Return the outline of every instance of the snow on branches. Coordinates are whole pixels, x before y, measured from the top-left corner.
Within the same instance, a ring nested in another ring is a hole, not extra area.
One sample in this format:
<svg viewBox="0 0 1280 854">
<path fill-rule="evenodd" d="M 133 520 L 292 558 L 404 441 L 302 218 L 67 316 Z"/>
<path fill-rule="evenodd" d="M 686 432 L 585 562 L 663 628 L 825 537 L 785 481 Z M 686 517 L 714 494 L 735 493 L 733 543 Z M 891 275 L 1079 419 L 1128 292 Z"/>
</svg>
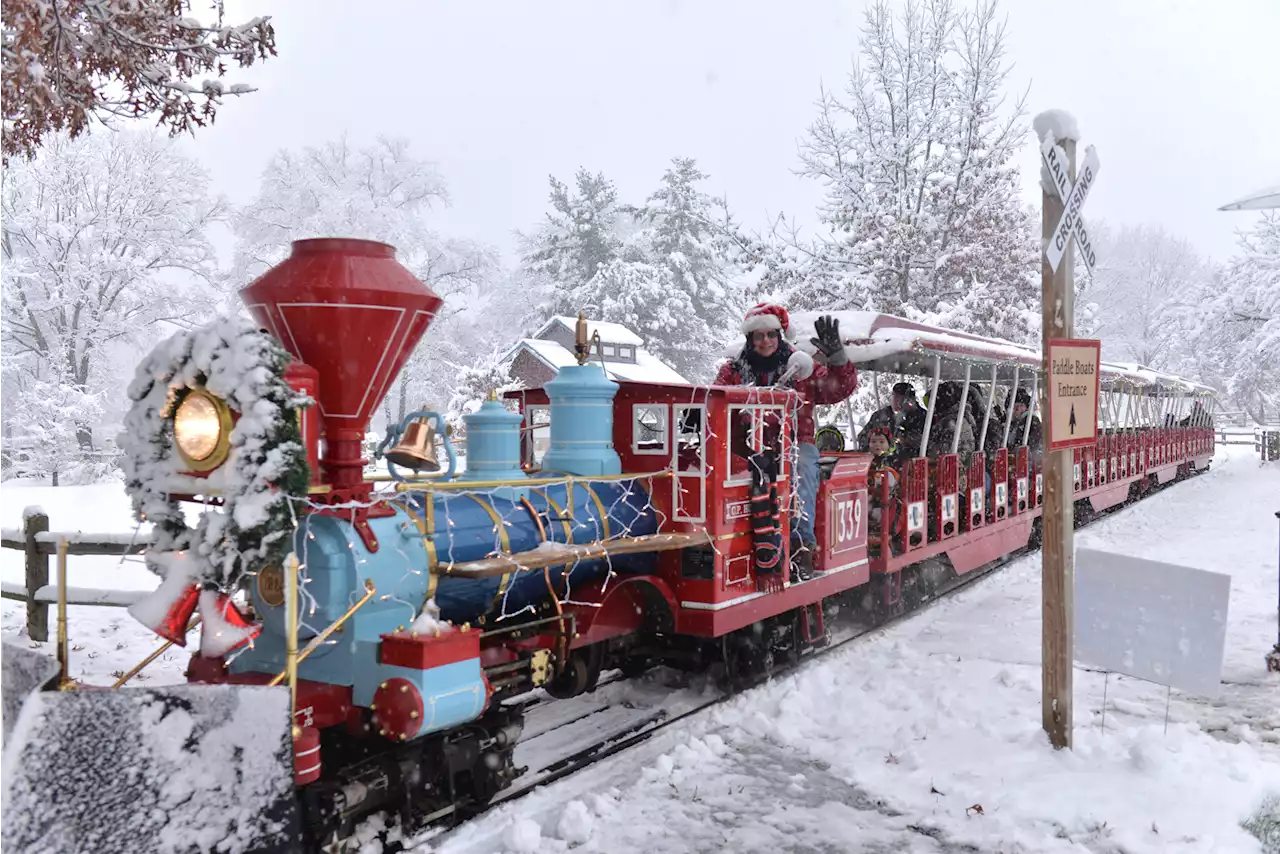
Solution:
<svg viewBox="0 0 1280 854">
<path fill-rule="evenodd" d="M 1017 159 L 1025 134 L 1023 102 L 1005 105 L 1005 31 L 990 0 L 970 12 L 959 12 L 949 0 L 907 4 L 896 21 L 888 3 L 880 0 L 867 12 L 860 53 L 843 96 L 823 90 L 818 115 L 802 147 L 803 173 L 824 183 L 827 196 L 819 212 L 826 232 L 812 247 L 798 247 L 806 258 L 806 277 L 792 288 L 796 307 L 831 310 L 853 308 L 942 317 L 954 313 L 970 291 L 982 286 L 987 297 L 1016 307 L 1012 314 L 993 313 L 981 332 L 1024 342 L 1034 333 L 1026 307 L 1036 301 L 1039 248 L 1034 219 L 1022 201 Z"/>
<path fill-rule="evenodd" d="M 516 402 L 504 400 L 501 396 L 508 392 L 523 389 L 525 384 L 509 375 L 510 363 L 502 361 L 503 352 L 499 350 L 492 353 L 475 365 L 454 365 L 458 370 L 445 415 L 446 421 L 453 430 L 453 435 L 460 439 L 466 436 L 465 416 L 478 411 L 490 392 L 496 392 L 504 406 L 515 412 Z"/>
<path fill-rule="evenodd" d="M 298 428 L 297 409 L 311 404 L 311 399 L 294 391 L 282 377 L 292 357 L 268 335 L 240 319 L 224 319 L 192 332 L 180 332 L 157 346 L 140 365 L 127 393 L 133 403 L 118 441 L 124 453 L 125 486 L 138 516 L 155 524 L 155 547 L 148 552 L 148 568 L 167 579 L 172 571 L 203 585 L 230 591 L 244 570 L 281 560 L 289 550 L 294 523 L 289 498 L 305 494 L 310 473 Z M 172 416 L 189 389 L 200 386 L 227 403 L 239 416 L 231 432 L 229 460 L 204 480 L 181 474 L 185 467 L 174 446 Z M 175 494 L 203 494 L 213 489 L 219 492 L 224 504 L 204 511 L 195 530 L 188 528 Z"/>
<path fill-rule="evenodd" d="M 1259 422 L 1280 407 L 1280 211 L 1262 213 L 1254 228 L 1239 235 L 1237 252 L 1220 278 L 1197 305 L 1202 350 L 1222 373 L 1222 379 L 1234 398 Z"/>
<path fill-rule="evenodd" d="M 736 274 L 736 260 L 744 252 L 724 201 L 704 193 L 699 185 L 708 178 L 691 158 L 673 158 L 658 187 L 641 206 L 621 204 L 614 184 L 602 175 L 578 170 L 573 189 L 552 177 L 549 213 L 537 233 L 524 238 L 524 271 L 543 286 L 541 315 L 574 315 L 583 310 L 593 320 L 621 323 L 643 335 L 647 349 L 690 379 L 709 377 L 711 365 L 706 355 L 737 335 L 736 329 L 746 305 L 745 290 Z"/>
<path fill-rule="evenodd" d="M 216 20 L 211 26 L 189 17 L 190 0 L 143 0 L 134 3 L 117 0 L 7 0 L 3 5 L 4 46 L 3 55 L 3 152 L 6 165 L 11 155 L 31 156 L 48 133 L 64 129 L 76 138 L 95 119 L 104 123 L 115 117 L 135 118 L 158 114 L 158 121 L 175 135 L 212 122 L 222 97 L 254 91 L 245 84 L 228 85 L 222 82 L 228 60 L 244 67 L 275 53 L 275 34 L 268 17 L 257 17 L 237 26 L 223 23 L 223 0 L 215 0 Z M 214 76 L 197 84 L 188 81 L 201 73 Z"/>
<path fill-rule="evenodd" d="M 1093 273 L 1086 292 L 1098 308 L 1093 333 L 1115 361 L 1138 363 L 1155 370 L 1190 375 L 1198 373 L 1192 336 L 1194 317 L 1207 289 L 1212 287 L 1213 269 L 1188 241 L 1155 226 L 1125 226 L 1114 229 L 1098 218 L 1088 223 L 1093 243 L 1106 262 Z"/>
<path fill-rule="evenodd" d="M 61 418 L 74 424 L 73 434 L 58 441 L 56 453 L 63 461 L 92 469 L 105 449 L 97 430 L 101 420 L 119 417 L 110 356 L 121 347 L 145 341 L 160 321 L 187 326 L 210 313 L 215 303 L 206 284 L 215 278 L 216 254 L 206 228 L 223 217 L 223 204 L 209 193 L 209 178 L 197 162 L 181 154 L 170 140 L 152 132 L 123 132 L 70 138 L 64 132 L 53 135 L 34 160 L 13 162 L 5 170 L 3 186 L 3 336 L 6 395 L 17 389 L 57 391 L 67 404 Z M 18 407 L 4 407 L 5 428 L 20 441 L 32 427 L 30 420 L 17 417 Z"/>
<path fill-rule="evenodd" d="M 236 238 L 234 279 L 247 282 L 289 255 L 292 241 L 312 237 L 344 236 L 376 240 L 395 246 L 398 260 L 446 300 L 428 335 L 419 344 L 383 403 L 389 421 L 399 421 L 420 403 L 448 395 L 451 385 L 435 366 L 442 360 L 463 361 L 482 356 L 474 344 L 484 339 L 469 327 L 474 317 L 458 318 L 459 313 L 487 297 L 499 264 L 497 252 L 485 244 L 442 236 L 431 226 L 432 211 L 449 203 L 448 186 L 433 163 L 414 154 L 407 140 L 381 137 L 368 146 L 354 147 L 344 136 L 297 150 L 277 150 L 263 170 L 256 198 L 234 213 L 233 227 Z M 489 312 L 489 319 L 505 319 L 503 309 Z"/>
</svg>

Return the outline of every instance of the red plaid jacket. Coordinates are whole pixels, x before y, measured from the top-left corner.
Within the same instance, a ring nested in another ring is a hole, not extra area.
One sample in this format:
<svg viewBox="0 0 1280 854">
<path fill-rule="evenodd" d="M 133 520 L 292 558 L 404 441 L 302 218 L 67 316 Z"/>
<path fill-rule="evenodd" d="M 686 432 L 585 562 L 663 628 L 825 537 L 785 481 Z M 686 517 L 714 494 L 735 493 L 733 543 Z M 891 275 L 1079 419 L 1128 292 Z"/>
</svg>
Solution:
<svg viewBox="0 0 1280 854">
<path fill-rule="evenodd" d="M 797 442 L 801 444 L 814 444 L 816 435 L 814 405 L 831 405 L 841 402 L 857 389 L 857 373 L 853 363 L 846 363 L 833 369 L 822 365 L 815 365 L 813 374 L 806 379 L 791 383 L 791 388 L 802 394 L 805 400 L 799 411 L 797 419 Z M 714 385 L 731 386 L 746 384 L 736 360 L 731 360 L 722 365 L 714 381 Z"/>
</svg>

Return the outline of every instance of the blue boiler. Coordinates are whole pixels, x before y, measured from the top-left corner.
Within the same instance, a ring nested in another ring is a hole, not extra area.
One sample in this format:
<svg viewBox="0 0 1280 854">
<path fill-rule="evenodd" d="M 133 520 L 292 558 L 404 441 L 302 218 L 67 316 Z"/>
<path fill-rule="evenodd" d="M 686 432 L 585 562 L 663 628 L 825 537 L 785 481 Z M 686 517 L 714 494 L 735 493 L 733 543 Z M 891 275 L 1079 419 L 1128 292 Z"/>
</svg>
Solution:
<svg viewBox="0 0 1280 854">
<path fill-rule="evenodd" d="M 518 499 L 480 494 L 415 496 L 414 512 L 436 533 L 427 535 L 435 566 L 482 559 L 498 553 L 514 553 L 555 548 L 557 544 L 581 544 L 624 536 L 648 535 L 657 532 L 657 517 L 646 490 L 634 481 L 577 481 L 571 484 L 554 484 L 545 489 L 526 488 Z M 509 574 L 480 579 L 455 578 L 432 572 L 428 595 L 433 596 L 443 618 L 456 624 L 514 616 L 553 597 L 569 598 L 574 586 L 601 578 L 609 572 L 638 573 L 654 571 L 657 555 L 650 552 L 583 561 L 549 569 L 516 570 Z M 424 502 L 431 500 L 430 515 Z"/>
</svg>

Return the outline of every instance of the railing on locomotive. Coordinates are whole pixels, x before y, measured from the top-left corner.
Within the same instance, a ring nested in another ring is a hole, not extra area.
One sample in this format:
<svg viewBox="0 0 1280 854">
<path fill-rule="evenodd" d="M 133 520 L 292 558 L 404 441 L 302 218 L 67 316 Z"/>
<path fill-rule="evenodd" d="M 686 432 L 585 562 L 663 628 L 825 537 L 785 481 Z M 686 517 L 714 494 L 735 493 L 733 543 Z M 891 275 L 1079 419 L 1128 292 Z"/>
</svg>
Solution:
<svg viewBox="0 0 1280 854">
<path fill-rule="evenodd" d="M 623 389 L 614 401 L 614 444 L 624 457 L 636 453 L 632 432 L 636 409 L 663 408 L 668 410 L 661 436 L 668 451 L 674 491 L 681 490 L 680 480 L 693 475 L 700 480 L 702 512 L 687 518 L 673 512 L 672 521 L 707 524 L 707 508 L 718 506 L 722 489 L 740 486 L 746 467 L 745 460 L 735 459 L 731 449 L 731 417 L 744 410 L 766 409 L 778 411 L 785 422 L 793 427 L 803 399 L 799 393 L 791 389 L 742 386 L 676 386 L 622 381 Z M 550 430 L 551 407 L 545 391 L 539 388 L 506 393 L 507 398 L 516 400 L 525 420 L 521 427 L 522 467 L 532 475 L 541 468 L 537 444 L 540 431 Z M 681 419 L 670 414 L 683 411 L 698 411 L 706 421 L 702 434 L 704 440 L 697 474 L 684 472 L 679 464 L 681 444 Z M 791 438 L 785 440 L 780 478 L 789 483 Z M 660 458 L 651 455 L 652 464 L 644 466 L 642 473 L 648 474 L 669 466 L 656 464 Z M 753 450 L 758 451 L 759 433 L 752 431 Z"/>
</svg>

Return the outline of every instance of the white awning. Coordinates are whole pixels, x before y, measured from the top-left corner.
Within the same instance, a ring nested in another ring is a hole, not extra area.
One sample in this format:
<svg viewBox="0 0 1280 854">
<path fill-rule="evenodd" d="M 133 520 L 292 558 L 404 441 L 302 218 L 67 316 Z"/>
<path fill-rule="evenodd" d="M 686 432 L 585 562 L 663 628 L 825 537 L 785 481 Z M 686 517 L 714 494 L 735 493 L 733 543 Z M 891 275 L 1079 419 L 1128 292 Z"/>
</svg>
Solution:
<svg viewBox="0 0 1280 854">
<path fill-rule="evenodd" d="M 1280 184 L 1252 193 L 1236 201 L 1220 207 L 1219 211 L 1263 210 L 1280 208 Z"/>
</svg>

